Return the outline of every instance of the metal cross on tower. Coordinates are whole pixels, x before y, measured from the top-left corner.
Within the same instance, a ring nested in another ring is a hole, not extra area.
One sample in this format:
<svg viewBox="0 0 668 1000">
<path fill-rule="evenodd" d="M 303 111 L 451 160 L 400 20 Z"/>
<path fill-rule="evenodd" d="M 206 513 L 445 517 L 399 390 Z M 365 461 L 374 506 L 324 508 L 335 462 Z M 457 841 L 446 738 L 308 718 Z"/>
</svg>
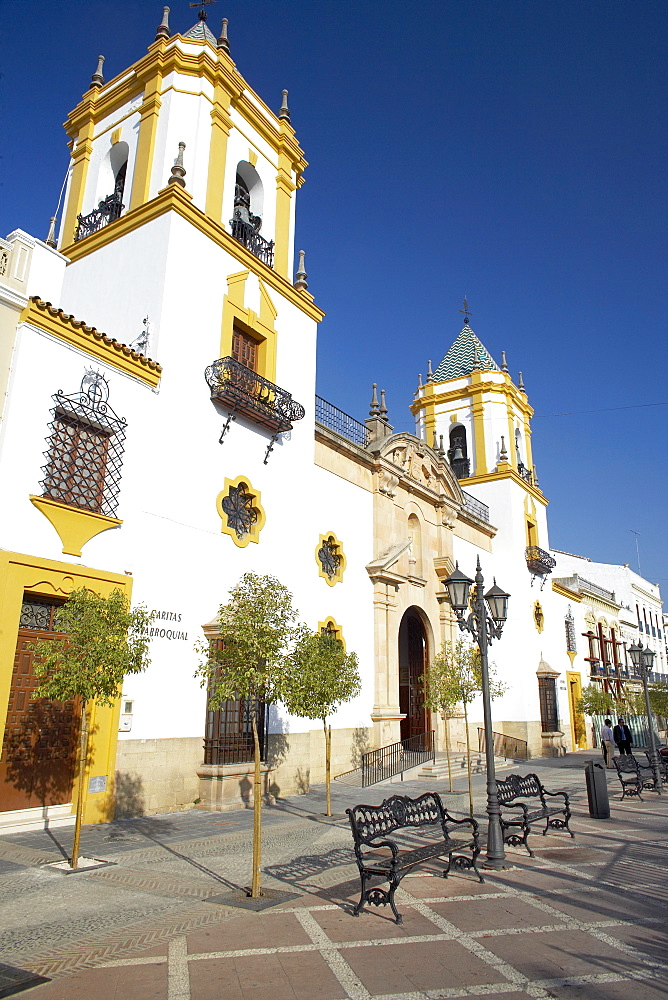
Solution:
<svg viewBox="0 0 668 1000">
<path fill-rule="evenodd" d="M 468 324 L 468 321 L 471 314 L 468 303 L 467 299 L 465 296 L 463 303 L 464 308 L 459 310 L 460 312 L 464 314 L 465 318 L 465 323 Z"/>
</svg>

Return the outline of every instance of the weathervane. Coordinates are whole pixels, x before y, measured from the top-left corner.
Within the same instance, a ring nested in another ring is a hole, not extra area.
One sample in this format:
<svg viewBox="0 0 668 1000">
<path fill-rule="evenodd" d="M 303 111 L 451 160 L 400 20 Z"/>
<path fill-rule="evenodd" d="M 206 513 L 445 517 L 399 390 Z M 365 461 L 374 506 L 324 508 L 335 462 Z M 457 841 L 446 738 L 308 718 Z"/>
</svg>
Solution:
<svg viewBox="0 0 668 1000">
<path fill-rule="evenodd" d="M 468 303 L 467 299 L 465 296 L 463 303 L 464 308 L 459 310 L 460 312 L 464 314 L 465 318 L 465 323 L 468 325 L 469 318 L 471 314 Z"/>
<path fill-rule="evenodd" d="M 199 7 L 198 19 L 201 21 L 207 21 L 207 14 L 204 8 L 209 5 L 218 1 L 216 0 L 196 0 L 196 2 L 189 2 L 189 7 L 194 8 Z"/>
</svg>

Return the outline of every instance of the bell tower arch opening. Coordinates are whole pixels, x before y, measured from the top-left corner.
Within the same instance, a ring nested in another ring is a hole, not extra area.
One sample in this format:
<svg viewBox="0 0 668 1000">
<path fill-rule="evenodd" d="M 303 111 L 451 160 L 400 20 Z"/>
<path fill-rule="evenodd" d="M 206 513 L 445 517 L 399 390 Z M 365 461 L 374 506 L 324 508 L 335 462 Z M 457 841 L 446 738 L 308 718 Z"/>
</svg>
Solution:
<svg viewBox="0 0 668 1000">
<path fill-rule="evenodd" d="M 400 724 L 400 738 L 404 740 L 428 732 L 431 728 L 429 714 L 425 704 L 425 692 L 424 683 L 428 653 L 428 638 L 422 615 L 417 607 L 411 607 L 404 613 L 399 630 L 399 700 L 400 712 L 405 715 Z"/>
</svg>

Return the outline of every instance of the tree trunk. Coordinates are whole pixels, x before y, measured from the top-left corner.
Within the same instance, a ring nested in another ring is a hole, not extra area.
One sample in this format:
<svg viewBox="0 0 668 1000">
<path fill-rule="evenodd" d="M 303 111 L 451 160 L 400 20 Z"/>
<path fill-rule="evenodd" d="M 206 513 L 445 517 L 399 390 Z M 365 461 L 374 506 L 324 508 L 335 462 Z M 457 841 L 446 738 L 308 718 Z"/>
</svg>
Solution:
<svg viewBox="0 0 668 1000">
<path fill-rule="evenodd" d="M 443 717 L 445 732 L 446 755 L 448 770 L 449 788 L 449 792 L 453 793 L 452 773 L 451 768 L 450 747 L 449 724 L 449 719 L 444 712 Z"/>
<path fill-rule="evenodd" d="M 261 896 L 260 877 L 261 853 L 261 814 L 262 800 L 259 739 L 258 734 L 256 716 L 253 712 L 252 721 L 252 726 L 254 746 L 254 775 L 253 798 L 254 819 L 253 834 L 253 852 L 251 898 L 257 898 Z"/>
<path fill-rule="evenodd" d="M 88 720 L 88 702 L 84 702 L 82 708 L 79 747 L 76 810 L 74 833 L 70 865 L 72 869 L 78 868 L 80 836 L 82 822 L 87 764 L 89 735 Z"/>
<path fill-rule="evenodd" d="M 465 699 L 463 702 L 465 724 L 467 758 L 468 787 L 469 795 L 470 816 L 473 818 L 473 807 L 472 784 L 470 749 L 470 743 L 467 708 L 467 703 Z"/>
<path fill-rule="evenodd" d="M 323 721 L 325 737 L 326 771 L 326 816 L 331 816 L 331 790 L 330 786 L 331 774 L 331 724 L 328 728 L 326 718 Z"/>
</svg>

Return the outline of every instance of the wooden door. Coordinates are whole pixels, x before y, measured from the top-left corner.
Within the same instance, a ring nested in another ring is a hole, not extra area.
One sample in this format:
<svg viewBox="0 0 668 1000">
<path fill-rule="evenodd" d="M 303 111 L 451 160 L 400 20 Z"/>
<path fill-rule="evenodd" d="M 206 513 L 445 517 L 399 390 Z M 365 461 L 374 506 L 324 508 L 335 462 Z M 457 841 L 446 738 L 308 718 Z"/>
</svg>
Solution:
<svg viewBox="0 0 668 1000">
<path fill-rule="evenodd" d="M 428 715 L 424 702 L 424 683 L 426 648 L 426 640 L 424 626 L 416 614 L 407 614 L 402 622 L 400 632 L 400 711 L 407 714 L 400 726 L 402 740 L 423 734 L 428 731 Z"/>
<path fill-rule="evenodd" d="M 46 627 L 19 629 L 0 762 L 0 811 L 24 809 L 71 802 L 79 727 L 79 709 L 75 702 L 55 702 L 44 699 L 32 699 L 31 695 L 38 683 L 33 666 L 34 656 L 28 646 L 33 640 L 55 638 L 58 634 L 51 631 L 54 605 L 33 601 L 24 603 L 24 619 L 27 607 L 41 609 L 32 621 Z"/>
</svg>

